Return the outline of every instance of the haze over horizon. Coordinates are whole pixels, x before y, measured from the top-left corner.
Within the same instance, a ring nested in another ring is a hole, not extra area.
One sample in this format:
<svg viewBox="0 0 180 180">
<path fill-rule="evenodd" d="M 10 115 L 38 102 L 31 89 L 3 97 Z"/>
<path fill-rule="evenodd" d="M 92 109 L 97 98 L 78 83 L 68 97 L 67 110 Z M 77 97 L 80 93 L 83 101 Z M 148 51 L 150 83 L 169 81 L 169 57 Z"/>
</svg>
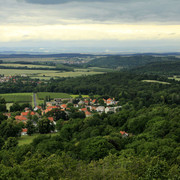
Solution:
<svg viewBox="0 0 180 180">
<path fill-rule="evenodd" d="M 67 52 L 99 53 L 144 52 L 180 52 L 180 0 L 150 0 L 152 1 L 144 0 L 87 0 L 9 0 L 0 0 L 0 32 L 1 36 L 0 41 L 0 52 L 7 51 L 52 52 L 64 53 Z"/>
</svg>

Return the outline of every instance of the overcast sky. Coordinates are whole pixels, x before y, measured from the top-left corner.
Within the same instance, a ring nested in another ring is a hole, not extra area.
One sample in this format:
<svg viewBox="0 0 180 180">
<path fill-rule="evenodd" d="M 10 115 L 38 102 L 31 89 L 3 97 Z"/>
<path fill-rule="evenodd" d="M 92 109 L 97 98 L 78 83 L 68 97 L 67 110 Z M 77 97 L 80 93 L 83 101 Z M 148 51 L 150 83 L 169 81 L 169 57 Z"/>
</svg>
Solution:
<svg viewBox="0 0 180 180">
<path fill-rule="evenodd" d="M 55 48 L 61 52 L 64 47 L 67 51 L 79 48 L 80 52 L 84 46 L 84 52 L 89 49 L 99 48 L 103 51 L 114 51 L 118 52 L 125 51 L 129 52 L 131 51 L 180 51 L 180 0 L 110 0 L 112 1 L 104 0 L 29 0 L 0 0 L 0 48 L 5 47 L 28 47 L 26 48 L 33 47 L 42 48 L 46 47 L 46 49 Z"/>
</svg>

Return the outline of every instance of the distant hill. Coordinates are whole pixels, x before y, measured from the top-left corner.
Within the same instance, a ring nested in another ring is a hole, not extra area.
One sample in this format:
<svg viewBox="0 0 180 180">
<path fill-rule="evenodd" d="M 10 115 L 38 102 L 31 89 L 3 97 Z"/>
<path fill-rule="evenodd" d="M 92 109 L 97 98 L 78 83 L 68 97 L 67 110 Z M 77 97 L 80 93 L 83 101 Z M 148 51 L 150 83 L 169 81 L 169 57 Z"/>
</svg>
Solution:
<svg viewBox="0 0 180 180">
<path fill-rule="evenodd" d="M 61 54 L 35 54 L 37 55 L 31 54 L 0 54 L 0 58 L 50 58 L 65 57 L 81 57 L 94 56 L 90 54 L 71 53 L 63 53 Z"/>
<path fill-rule="evenodd" d="M 139 73 L 153 74 L 170 75 L 180 75 L 180 60 L 178 61 L 177 61 L 157 62 L 151 63 L 144 66 L 139 67 L 132 70 L 131 71 Z"/>
<path fill-rule="evenodd" d="M 113 68 L 115 69 L 119 67 L 126 68 L 126 69 L 133 68 L 146 65 L 147 64 L 155 62 L 173 61 L 180 61 L 180 59 L 177 58 L 173 56 L 166 56 L 162 57 L 148 56 L 140 55 L 142 56 L 137 55 L 139 56 L 128 56 L 130 57 L 124 56 L 111 56 L 99 58 L 97 58 L 93 60 L 88 62 L 87 65 L 89 67 L 98 67 L 109 68 Z"/>
</svg>

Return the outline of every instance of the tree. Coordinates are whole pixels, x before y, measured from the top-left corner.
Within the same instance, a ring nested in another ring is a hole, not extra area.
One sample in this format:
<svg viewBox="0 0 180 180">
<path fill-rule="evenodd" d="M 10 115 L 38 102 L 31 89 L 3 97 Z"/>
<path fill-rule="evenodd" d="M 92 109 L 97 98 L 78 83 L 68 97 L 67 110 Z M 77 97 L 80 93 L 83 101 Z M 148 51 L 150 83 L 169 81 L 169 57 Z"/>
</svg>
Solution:
<svg viewBox="0 0 180 180">
<path fill-rule="evenodd" d="M 27 133 L 30 137 L 35 131 L 35 126 L 34 126 L 32 121 L 28 120 L 26 125 L 27 131 Z"/>
<path fill-rule="evenodd" d="M 9 150 L 8 149 L 16 147 L 18 144 L 17 138 L 13 137 L 9 137 L 5 143 L 3 147 L 3 149 Z"/>
<path fill-rule="evenodd" d="M 41 134 L 46 134 L 51 132 L 51 126 L 50 119 L 49 121 L 47 117 L 43 117 L 40 121 L 39 119 L 38 127 L 40 135 Z"/>
<path fill-rule="evenodd" d="M 18 103 L 14 103 L 10 108 L 10 112 L 12 112 L 21 111 L 22 110 L 20 105 Z"/>
<path fill-rule="evenodd" d="M 0 150 L 1 150 L 5 143 L 4 139 L 1 137 L 0 138 Z"/>
</svg>

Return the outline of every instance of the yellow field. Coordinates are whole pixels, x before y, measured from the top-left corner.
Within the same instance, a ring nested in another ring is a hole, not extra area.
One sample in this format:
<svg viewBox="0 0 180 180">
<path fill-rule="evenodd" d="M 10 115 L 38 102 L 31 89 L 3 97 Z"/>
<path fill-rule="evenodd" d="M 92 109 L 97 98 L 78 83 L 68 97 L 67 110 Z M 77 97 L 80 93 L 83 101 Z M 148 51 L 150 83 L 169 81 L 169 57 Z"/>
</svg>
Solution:
<svg viewBox="0 0 180 180">
<path fill-rule="evenodd" d="M 142 80 L 142 82 L 155 83 L 165 84 L 169 84 L 171 83 L 165 82 L 154 80 Z"/>
</svg>

